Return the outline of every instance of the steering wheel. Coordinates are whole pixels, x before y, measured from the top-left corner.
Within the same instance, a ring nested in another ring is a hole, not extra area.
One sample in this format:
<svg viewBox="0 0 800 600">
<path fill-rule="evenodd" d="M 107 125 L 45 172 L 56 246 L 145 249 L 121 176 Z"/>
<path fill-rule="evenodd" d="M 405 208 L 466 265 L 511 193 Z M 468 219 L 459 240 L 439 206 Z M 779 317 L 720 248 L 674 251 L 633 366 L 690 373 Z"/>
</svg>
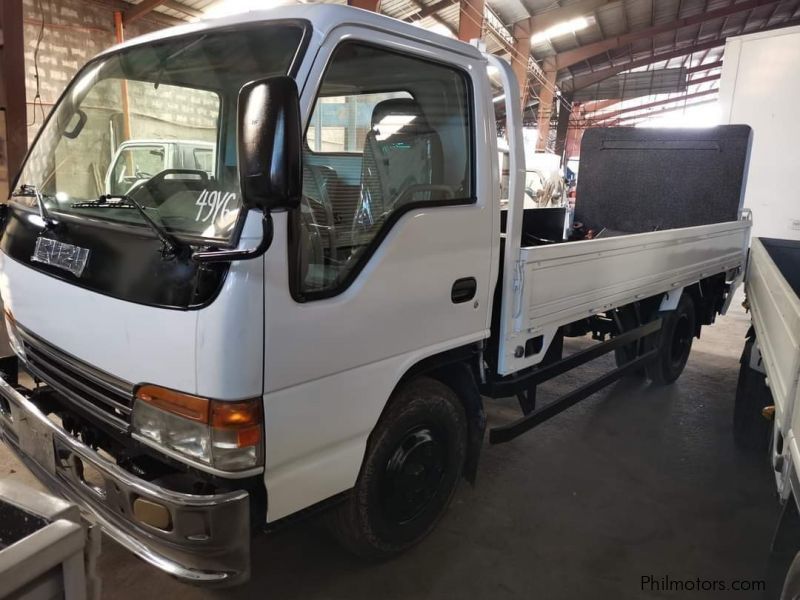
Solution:
<svg viewBox="0 0 800 600">
<path fill-rule="evenodd" d="M 198 176 L 200 184 L 206 186 L 209 182 L 209 178 L 207 172 L 196 169 L 167 169 L 156 174 L 148 179 L 142 179 L 140 185 L 134 185 L 128 192 L 129 195 L 140 194 L 145 191 L 156 206 L 161 205 L 165 200 L 164 191 L 158 189 L 160 184 L 165 181 L 167 176 L 184 174 Z M 183 181 L 199 181 L 197 180 L 188 178 Z M 168 180 L 178 182 L 182 179 L 177 179 L 173 180 Z"/>
</svg>

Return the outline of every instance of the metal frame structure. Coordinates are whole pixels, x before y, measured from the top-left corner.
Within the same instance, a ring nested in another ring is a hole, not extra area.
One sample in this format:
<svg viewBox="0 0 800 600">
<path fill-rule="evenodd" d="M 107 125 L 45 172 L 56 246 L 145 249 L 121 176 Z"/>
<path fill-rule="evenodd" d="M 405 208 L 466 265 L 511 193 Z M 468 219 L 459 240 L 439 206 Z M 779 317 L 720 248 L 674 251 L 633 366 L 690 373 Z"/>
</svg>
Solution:
<svg viewBox="0 0 800 600">
<path fill-rule="evenodd" d="M 646 0 L 582 0 L 547 3 L 536 0 L 347 0 L 347 4 L 427 27 L 438 26 L 464 42 L 481 39 L 487 51 L 509 60 L 519 83 L 525 123 L 536 124 L 540 132 L 538 150 L 550 150 L 554 141 L 549 129 L 558 122 L 562 123 L 555 138 L 555 148 L 563 152 L 566 138 L 576 140 L 587 126 L 607 126 L 631 121 L 620 116 L 635 111 L 639 118 L 648 118 L 655 113 L 642 111 L 659 106 L 659 113 L 694 105 L 685 103 L 700 94 L 712 97 L 713 83 L 722 65 L 722 47 L 729 36 L 800 23 L 800 0 L 729 0 L 723 5 L 713 0 L 682 0 L 677 6 Z M 172 25 L 200 18 L 216 0 L 86 0 L 107 6 L 119 15 L 113 26 L 119 40 L 124 36 L 124 27 L 144 19 L 160 25 Z M 584 99 L 605 80 L 632 71 L 658 71 L 665 68 L 682 69 L 687 74 L 682 95 L 667 98 L 658 86 L 633 91 L 623 88 L 615 102 L 575 110 L 571 97 L 580 90 Z M 581 17 L 589 24 L 585 29 L 548 38 L 541 35 L 553 26 Z M 5 69 L 8 74 L 25 72 L 22 56 Z M 24 148 L 9 147 L 11 172 L 17 156 L 24 154 Z M 20 0 L 3 1 L 3 12 L 12 12 Z M 8 49 L 15 40 L 9 31 L 5 44 Z M 705 76 L 689 80 L 688 75 L 699 72 Z M 638 96 L 645 101 L 626 102 Z"/>
<path fill-rule="evenodd" d="M 527 372 L 523 375 L 490 382 L 482 389 L 482 393 L 494 398 L 500 398 L 517 395 L 524 416 L 517 420 L 494 428 L 490 430 L 490 443 L 495 444 L 508 442 L 557 415 L 621 378 L 642 368 L 657 358 L 659 351 L 657 344 L 644 351 L 640 342 L 645 338 L 659 333 L 662 326 L 662 318 L 657 318 L 636 328 L 571 355 L 539 369 Z M 640 351 L 634 359 L 573 390 L 540 408 L 536 409 L 536 387 L 540 384 L 555 378 L 575 368 L 632 343 L 636 343 Z"/>
</svg>

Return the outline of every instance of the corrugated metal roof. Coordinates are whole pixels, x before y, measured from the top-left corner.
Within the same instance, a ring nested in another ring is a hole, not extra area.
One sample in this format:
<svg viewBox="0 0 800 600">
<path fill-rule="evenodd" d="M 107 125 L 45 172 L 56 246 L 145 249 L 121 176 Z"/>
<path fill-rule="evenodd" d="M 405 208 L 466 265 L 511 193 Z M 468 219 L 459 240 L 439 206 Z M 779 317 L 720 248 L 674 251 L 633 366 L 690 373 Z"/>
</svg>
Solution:
<svg viewBox="0 0 800 600">
<path fill-rule="evenodd" d="M 567 69 L 561 76 L 570 77 L 611 67 L 626 61 L 631 61 L 714 40 L 721 40 L 730 35 L 737 35 L 770 26 L 775 26 L 797 18 L 800 0 L 782 0 L 695 24 L 689 25 L 640 39 L 588 59 Z M 602 6 L 590 13 L 591 23 L 586 29 L 538 43 L 532 48 L 535 59 L 540 60 L 605 39 L 647 29 L 653 26 L 668 24 L 678 20 L 741 4 L 749 6 L 748 0 L 623 0 Z M 666 65 L 670 67 L 699 63 L 698 56 L 690 55 L 686 57 L 670 60 Z M 702 51 L 702 62 L 713 62 L 720 59 L 722 48 Z M 666 67 L 663 61 L 651 64 L 648 68 L 657 69 Z"/>
<path fill-rule="evenodd" d="M 681 70 L 719 62 L 722 58 L 724 37 L 800 22 L 800 0 L 782 0 L 755 2 L 751 0 L 487 0 L 487 16 L 484 23 L 484 37 L 488 51 L 510 57 L 513 23 L 532 16 L 534 24 L 545 19 L 552 24 L 562 14 L 583 15 L 589 24 L 581 30 L 538 41 L 532 46 L 533 67 L 542 75 L 537 65 L 560 54 L 619 36 L 645 31 L 656 26 L 663 26 L 664 30 L 621 44 L 608 44 L 608 48 L 560 70 L 558 80 L 569 90 L 579 78 L 599 77 L 598 73 L 609 75 L 605 81 L 592 83 L 581 92 L 580 98 L 611 98 L 613 90 L 628 86 L 624 97 L 663 93 L 676 83 L 675 74 Z M 442 32 L 457 33 L 460 14 L 458 0 L 383 0 L 381 10 L 383 14 Z M 223 0 L 166 0 L 154 10 L 178 19 L 193 20 Z M 690 80 L 706 77 L 719 71 L 698 71 L 684 85 L 687 94 L 715 89 L 715 80 L 694 86 Z M 723 9 L 728 15 L 672 28 L 670 23 Z M 539 81 L 535 76 L 531 83 L 532 98 L 536 98 Z M 638 62 L 646 63 L 633 69 L 625 69 L 626 64 Z M 684 52 L 699 44 L 704 44 L 705 48 L 694 52 Z M 668 59 L 657 60 L 660 54 L 681 54 Z M 326 3 L 345 4 L 347 0 L 320 0 Z M 630 100 L 623 105 L 628 106 L 645 100 Z M 312 3 L 319 0 L 297 0 Z M 576 10 L 589 5 L 589 10 Z M 732 10 L 742 4 L 742 10 Z"/>
</svg>

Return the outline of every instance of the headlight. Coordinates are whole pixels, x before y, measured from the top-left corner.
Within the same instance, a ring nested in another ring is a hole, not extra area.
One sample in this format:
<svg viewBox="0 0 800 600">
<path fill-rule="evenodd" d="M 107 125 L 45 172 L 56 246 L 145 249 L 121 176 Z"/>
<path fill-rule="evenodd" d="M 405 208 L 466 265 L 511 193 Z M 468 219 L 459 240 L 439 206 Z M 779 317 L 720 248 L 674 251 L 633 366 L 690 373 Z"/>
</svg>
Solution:
<svg viewBox="0 0 800 600">
<path fill-rule="evenodd" d="M 192 460 L 221 470 L 240 471 L 263 464 L 262 421 L 262 405 L 260 399 L 227 402 L 203 398 L 152 385 L 142 385 L 137 389 L 132 421 L 134 432 L 143 438 L 167 449 L 181 454 Z"/>
</svg>

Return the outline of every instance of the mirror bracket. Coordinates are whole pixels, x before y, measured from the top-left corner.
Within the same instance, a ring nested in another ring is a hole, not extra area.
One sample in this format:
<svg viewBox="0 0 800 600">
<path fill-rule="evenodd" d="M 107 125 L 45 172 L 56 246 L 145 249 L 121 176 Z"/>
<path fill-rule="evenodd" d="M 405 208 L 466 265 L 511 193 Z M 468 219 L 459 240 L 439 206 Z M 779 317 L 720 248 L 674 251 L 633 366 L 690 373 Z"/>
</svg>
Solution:
<svg viewBox="0 0 800 600">
<path fill-rule="evenodd" d="M 211 250 L 195 251 L 191 256 L 193 261 L 204 264 L 211 263 L 230 262 L 240 260 L 250 260 L 261 256 L 265 254 L 271 245 L 274 237 L 274 228 L 272 218 L 269 212 L 263 212 L 262 227 L 263 232 L 261 241 L 256 247 L 249 249 Z"/>
</svg>

